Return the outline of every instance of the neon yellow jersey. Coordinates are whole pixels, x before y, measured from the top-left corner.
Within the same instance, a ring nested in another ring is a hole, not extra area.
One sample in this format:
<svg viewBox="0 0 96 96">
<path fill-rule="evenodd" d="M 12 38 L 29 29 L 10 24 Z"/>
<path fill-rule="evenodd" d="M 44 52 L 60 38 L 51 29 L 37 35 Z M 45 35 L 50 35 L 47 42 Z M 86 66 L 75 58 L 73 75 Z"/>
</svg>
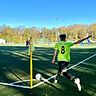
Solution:
<svg viewBox="0 0 96 96">
<path fill-rule="evenodd" d="M 54 49 L 58 51 L 58 56 L 57 57 L 58 61 L 63 61 L 70 62 L 70 47 L 74 45 L 74 43 L 72 42 L 67 42 L 61 41 L 57 43 L 56 43 L 54 47 Z"/>
</svg>

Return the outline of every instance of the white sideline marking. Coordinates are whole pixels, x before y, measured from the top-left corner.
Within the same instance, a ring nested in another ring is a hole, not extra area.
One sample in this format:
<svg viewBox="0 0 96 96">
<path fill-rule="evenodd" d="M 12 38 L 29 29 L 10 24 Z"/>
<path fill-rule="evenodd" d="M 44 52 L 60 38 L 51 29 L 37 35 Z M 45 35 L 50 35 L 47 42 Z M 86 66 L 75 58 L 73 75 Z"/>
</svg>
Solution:
<svg viewBox="0 0 96 96">
<path fill-rule="evenodd" d="M 17 81 L 10 84 L 15 84 L 25 82 L 31 81 L 29 80 L 24 80 L 22 81 Z"/>
<path fill-rule="evenodd" d="M 90 59 L 95 56 L 96 56 L 96 54 L 93 55 L 85 59 L 80 62 L 79 62 L 76 64 L 68 68 L 67 70 L 69 70 L 73 68 L 82 63 L 85 61 L 86 61 Z M 45 81 L 41 81 L 43 82 L 38 83 L 31 88 L 34 88 L 36 87 L 39 86 L 45 82 L 47 82 Z M 49 80 L 57 76 L 55 75 L 51 76 L 50 78 L 46 79 L 48 81 Z"/>
<path fill-rule="evenodd" d="M 30 89 L 30 87 L 28 86 L 17 85 L 13 85 L 17 83 L 22 83 L 23 81 L 18 81 L 16 82 L 10 83 L 6 83 L 0 82 L 0 85 L 4 85 L 8 86 L 21 88 Z M 80 62 L 79 62 L 76 64 L 68 68 L 67 70 L 69 70 L 84 62 L 85 61 L 89 60 L 90 59 L 95 56 L 96 56 L 96 54 L 93 55 L 85 59 Z M 41 82 L 34 85 L 32 88 L 34 88 L 38 86 L 39 86 L 45 82 L 49 81 L 50 80 L 55 77 L 57 76 L 55 75 L 51 76 L 51 77 L 47 79 L 43 79 L 45 80 Z M 25 83 L 26 82 L 31 80 L 24 80 Z"/>
<path fill-rule="evenodd" d="M 34 88 L 44 83 L 45 82 L 46 82 L 51 79 L 57 76 L 55 75 L 51 76 L 51 77 L 47 79 L 43 79 L 45 80 L 41 82 L 36 84 L 33 86 L 31 87 Z"/>
<path fill-rule="evenodd" d="M 17 85 L 13 85 L 9 83 L 6 83 L 0 82 L 0 85 L 3 85 L 8 86 L 21 88 L 30 89 L 30 87 L 28 86 Z"/>
<path fill-rule="evenodd" d="M 87 58 L 76 64 L 68 68 L 67 70 L 69 70 L 82 63 L 90 59 L 95 56 L 96 56 L 96 54 L 93 55 Z"/>
</svg>

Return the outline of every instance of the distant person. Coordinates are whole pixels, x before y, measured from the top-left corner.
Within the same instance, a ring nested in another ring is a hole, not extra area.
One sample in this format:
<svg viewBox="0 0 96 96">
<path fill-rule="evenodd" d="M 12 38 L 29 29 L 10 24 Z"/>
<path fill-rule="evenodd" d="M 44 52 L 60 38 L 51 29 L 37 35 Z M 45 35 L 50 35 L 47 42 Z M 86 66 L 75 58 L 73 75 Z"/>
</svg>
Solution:
<svg viewBox="0 0 96 96">
<path fill-rule="evenodd" d="M 29 46 L 29 40 L 26 40 L 26 48 L 30 47 Z"/>
<path fill-rule="evenodd" d="M 79 43 L 82 45 L 83 46 L 84 45 L 83 41 Z"/>
<path fill-rule="evenodd" d="M 62 34 L 58 37 L 60 37 L 60 41 L 59 42 L 55 44 L 54 48 L 54 50 L 55 48 L 53 57 L 52 61 L 53 65 L 55 63 L 56 55 L 58 60 L 58 65 L 59 67 L 57 75 L 55 79 L 55 82 L 56 84 L 59 77 L 61 74 L 67 78 L 68 79 L 74 82 L 77 86 L 79 91 L 81 91 L 80 79 L 78 78 L 76 78 L 67 72 L 67 68 L 65 68 L 69 65 L 70 61 L 70 47 L 76 44 L 78 44 L 87 39 L 90 37 L 92 36 L 90 36 L 86 37 L 86 38 L 79 40 L 76 42 L 67 42 L 66 39 L 66 35 L 64 34 Z"/>
<path fill-rule="evenodd" d="M 81 41 L 80 44 L 82 47 L 84 45 L 83 41 Z M 82 37 L 78 36 L 79 39 L 82 39 L 80 38 Z"/>
<path fill-rule="evenodd" d="M 51 42 L 49 41 L 51 40 L 48 40 L 48 44 L 49 46 Z"/>
<path fill-rule="evenodd" d="M 92 44 L 91 43 L 89 37 L 87 40 L 88 45 Z M 85 36 L 88 37 L 88 34 Z"/>
<path fill-rule="evenodd" d="M 87 40 L 89 46 L 91 43 L 89 37 Z"/>
</svg>

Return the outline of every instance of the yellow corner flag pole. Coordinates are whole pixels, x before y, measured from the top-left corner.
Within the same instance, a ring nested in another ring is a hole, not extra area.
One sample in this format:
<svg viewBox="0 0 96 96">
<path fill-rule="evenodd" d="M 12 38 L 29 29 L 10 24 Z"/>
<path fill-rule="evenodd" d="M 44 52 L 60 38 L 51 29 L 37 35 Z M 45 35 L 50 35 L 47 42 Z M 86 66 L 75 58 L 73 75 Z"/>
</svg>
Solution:
<svg viewBox="0 0 96 96">
<path fill-rule="evenodd" d="M 33 71 L 32 58 L 32 37 L 30 37 L 30 87 L 32 90 L 33 80 Z"/>
</svg>

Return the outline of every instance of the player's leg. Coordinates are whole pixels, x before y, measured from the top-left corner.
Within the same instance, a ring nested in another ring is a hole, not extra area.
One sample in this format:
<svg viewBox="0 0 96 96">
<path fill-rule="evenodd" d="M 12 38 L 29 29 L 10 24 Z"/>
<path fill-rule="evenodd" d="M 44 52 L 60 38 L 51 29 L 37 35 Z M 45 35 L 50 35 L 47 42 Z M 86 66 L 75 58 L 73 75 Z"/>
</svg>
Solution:
<svg viewBox="0 0 96 96">
<path fill-rule="evenodd" d="M 62 64 L 62 72 L 61 72 L 63 75 L 64 76 L 68 79 L 74 81 L 75 80 L 74 76 L 68 73 L 67 71 L 67 67 L 69 63 L 70 62 L 67 62 L 63 61 Z"/>
<path fill-rule="evenodd" d="M 69 63 L 67 62 L 62 62 L 65 64 L 62 64 L 62 74 L 68 79 L 74 82 L 77 86 L 79 91 L 81 91 L 80 79 L 78 78 L 74 78 L 76 77 L 72 75 L 67 72 L 67 68 L 65 67 L 67 67 Z"/>
<path fill-rule="evenodd" d="M 77 86 L 79 91 L 81 91 L 81 87 L 80 80 L 79 78 L 75 78 L 75 76 L 73 76 L 67 72 L 63 72 L 63 75 L 67 77 L 66 78 L 74 82 Z"/>
<path fill-rule="evenodd" d="M 58 80 L 60 75 L 61 75 L 62 65 L 61 67 L 61 62 L 58 62 L 58 68 L 59 66 L 58 70 L 57 75 L 54 79 L 54 81 L 56 84 Z"/>
<path fill-rule="evenodd" d="M 75 77 L 67 72 L 63 72 L 63 74 L 66 78 L 70 80 L 75 81 Z"/>
</svg>

